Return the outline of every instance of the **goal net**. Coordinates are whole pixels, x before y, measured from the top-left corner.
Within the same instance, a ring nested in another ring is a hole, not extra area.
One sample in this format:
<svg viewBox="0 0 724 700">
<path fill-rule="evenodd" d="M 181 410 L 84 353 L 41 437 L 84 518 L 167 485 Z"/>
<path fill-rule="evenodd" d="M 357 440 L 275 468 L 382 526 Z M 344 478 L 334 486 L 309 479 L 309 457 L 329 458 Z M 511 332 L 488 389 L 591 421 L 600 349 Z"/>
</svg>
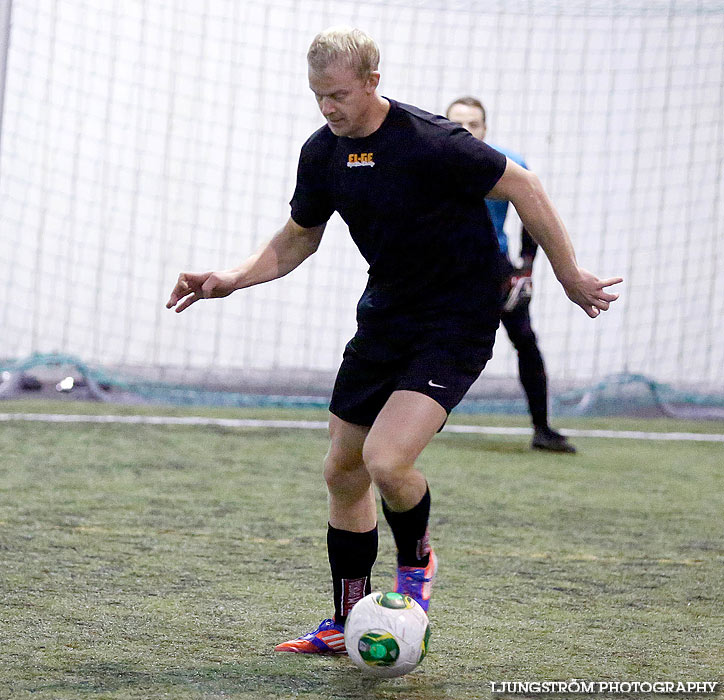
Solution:
<svg viewBox="0 0 724 700">
<path fill-rule="evenodd" d="M 595 384 L 610 376 L 640 375 L 683 391 L 724 394 L 723 300 L 716 273 L 724 262 L 724 177 L 724 4 L 710 0 L 469 0 L 465 2 L 382 0 L 222 0 L 130 2 L 119 0 L 13 0 L 5 72 L 0 158 L 0 367 L 40 354 L 62 354 L 116 376 L 245 388 L 254 393 L 316 394 L 328 391 L 346 341 L 354 334 L 354 306 L 365 284 L 366 268 L 337 215 L 329 224 L 319 252 L 286 278 L 239 293 L 222 302 L 203 302 L 178 316 L 163 307 L 179 271 L 234 266 L 287 220 L 300 145 L 323 122 L 307 85 L 305 55 L 313 35 L 330 24 L 353 24 L 368 30 L 381 47 L 382 94 L 439 114 L 460 95 L 478 96 L 487 106 L 490 142 L 522 153 L 550 194 L 571 234 L 580 264 L 602 276 L 623 275 L 622 299 L 594 322 L 567 300 L 542 253 L 536 260 L 531 314 L 554 390 Z M 517 358 L 501 328 L 494 358 L 472 392 L 517 378 Z M 515 255 L 519 224 L 510 215 L 507 225 Z"/>
</svg>

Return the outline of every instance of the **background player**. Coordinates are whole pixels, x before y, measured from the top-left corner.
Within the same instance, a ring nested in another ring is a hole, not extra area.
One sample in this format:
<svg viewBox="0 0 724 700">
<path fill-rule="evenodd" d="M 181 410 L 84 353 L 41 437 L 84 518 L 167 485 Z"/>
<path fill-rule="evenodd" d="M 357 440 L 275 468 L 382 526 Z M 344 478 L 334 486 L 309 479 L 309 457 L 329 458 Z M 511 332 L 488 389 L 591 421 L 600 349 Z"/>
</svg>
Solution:
<svg viewBox="0 0 724 700">
<path fill-rule="evenodd" d="M 500 320 L 518 354 L 519 377 L 525 392 L 534 429 L 531 447 L 536 449 L 575 454 L 575 448 L 566 437 L 549 427 L 547 378 L 543 360 L 531 322 L 529 310 L 532 268 L 538 245 L 523 226 L 521 230 L 521 267 L 515 266 L 510 259 L 508 241 L 504 225 L 510 203 L 504 200 L 486 199 L 486 204 L 497 235 L 506 275 L 506 298 Z M 487 115 L 483 104 L 475 97 L 462 97 L 451 103 L 447 110 L 447 117 L 465 128 L 477 138 L 484 142 L 487 131 Z M 516 153 L 491 144 L 491 146 L 522 167 L 528 169 L 522 157 Z"/>
<path fill-rule="evenodd" d="M 379 52 L 373 40 L 358 29 L 332 29 L 315 36 L 307 56 L 309 85 L 327 122 L 302 147 L 290 218 L 269 242 L 235 268 L 212 272 L 180 274 L 166 307 L 182 311 L 199 300 L 227 296 L 234 291 L 285 276 L 318 249 L 328 218 L 337 210 L 369 265 L 369 281 L 357 307 L 358 332 L 346 347 L 330 403 L 330 446 L 323 470 L 329 494 L 328 552 L 333 582 L 334 617 L 324 621 L 312 632 L 276 646 L 279 651 L 334 654 L 344 652 L 343 625 L 350 608 L 371 588 L 370 576 L 377 552 L 377 509 L 374 487 L 379 489 L 398 552 L 397 591 L 411 595 L 427 610 L 437 562 L 427 537 L 431 495 L 425 478 L 414 463 L 490 358 L 499 318 L 500 275 L 498 245 L 482 198 L 487 194 L 511 201 L 531 233 L 542 246 L 569 298 L 594 318 L 619 296 L 604 290 L 621 279 L 601 280 L 578 266 L 568 234 L 536 177 L 450 121 L 377 94 Z"/>
</svg>

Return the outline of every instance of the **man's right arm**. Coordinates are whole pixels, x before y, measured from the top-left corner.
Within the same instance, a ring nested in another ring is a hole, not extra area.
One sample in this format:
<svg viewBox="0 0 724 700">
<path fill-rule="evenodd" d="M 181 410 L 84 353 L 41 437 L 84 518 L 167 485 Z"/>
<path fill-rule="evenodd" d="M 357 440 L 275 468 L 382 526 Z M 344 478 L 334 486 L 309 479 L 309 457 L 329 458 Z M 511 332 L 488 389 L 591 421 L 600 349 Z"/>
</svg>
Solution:
<svg viewBox="0 0 724 700">
<path fill-rule="evenodd" d="M 308 228 L 299 225 L 290 217 L 284 227 L 277 232 L 274 237 L 236 267 L 227 270 L 198 273 L 182 272 L 166 305 L 169 309 L 175 307 L 176 312 L 181 312 L 200 299 L 219 298 L 227 296 L 234 291 L 276 279 L 287 274 L 297 267 L 318 249 L 326 224 Z"/>
</svg>

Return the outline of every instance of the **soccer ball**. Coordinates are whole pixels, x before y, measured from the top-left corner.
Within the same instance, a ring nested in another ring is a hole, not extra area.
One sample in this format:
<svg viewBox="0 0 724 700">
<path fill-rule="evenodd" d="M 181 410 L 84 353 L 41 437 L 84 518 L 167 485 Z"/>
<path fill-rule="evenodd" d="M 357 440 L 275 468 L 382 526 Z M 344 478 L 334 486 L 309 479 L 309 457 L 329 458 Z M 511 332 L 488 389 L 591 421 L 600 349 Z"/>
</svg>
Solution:
<svg viewBox="0 0 724 700">
<path fill-rule="evenodd" d="M 415 669 L 422 661 L 427 653 L 430 633 L 427 615 L 420 605 L 409 596 L 392 592 L 385 593 L 377 591 L 365 596 L 352 608 L 345 625 L 345 645 L 350 658 L 365 674 L 387 678 L 401 676 Z"/>
</svg>

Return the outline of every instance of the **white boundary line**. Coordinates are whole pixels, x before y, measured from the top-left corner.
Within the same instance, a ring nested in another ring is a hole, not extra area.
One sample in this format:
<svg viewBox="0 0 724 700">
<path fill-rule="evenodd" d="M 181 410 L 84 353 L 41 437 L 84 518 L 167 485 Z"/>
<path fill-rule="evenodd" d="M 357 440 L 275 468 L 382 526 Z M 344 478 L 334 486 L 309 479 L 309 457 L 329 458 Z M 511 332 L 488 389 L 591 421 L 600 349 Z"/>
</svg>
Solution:
<svg viewBox="0 0 724 700">
<path fill-rule="evenodd" d="M 173 425 L 214 426 L 236 428 L 275 428 L 321 430 L 327 430 L 327 421 L 283 420 L 244 419 L 197 417 L 126 415 L 93 415 L 26 413 L 0 413 L 0 422 L 20 421 L 62 423 L 142 424 L 151 425 Z M 656 432 L 570 429 L 561 431 L 567 436 L 580 437 L 671 441 L 724 442 L 724 434 L 691 433 L 685 432 Z M 532 435 L 532 429 L 519 427 L 501 427 L 466 425 L 446 425 L 443 432 L 494 435 Z"/>
</svg>

